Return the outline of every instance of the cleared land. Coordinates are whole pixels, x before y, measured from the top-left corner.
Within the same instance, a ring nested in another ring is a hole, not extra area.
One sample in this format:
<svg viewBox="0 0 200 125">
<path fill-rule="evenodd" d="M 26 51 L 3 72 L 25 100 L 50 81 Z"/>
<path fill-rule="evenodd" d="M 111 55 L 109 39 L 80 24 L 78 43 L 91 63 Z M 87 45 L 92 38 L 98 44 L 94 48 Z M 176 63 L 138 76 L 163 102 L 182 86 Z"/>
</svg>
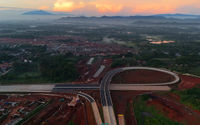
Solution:
<svg viewBox="0 0 200 125">
<path fill-rule="evenodd" d="M 132 84 L 136 83 L 134 84 L 141 83 L 143 84 L 148 83 L 165 83 L 170 82 L 174 80 L 174 77 L 171 75 L 163 72 L 150 70 L 140 69 L 139 70 L 135 70 L 125 71 L 120 73 L 113 77 L 112 82 L 110 83 L 119 84 Z"/>
</svg>

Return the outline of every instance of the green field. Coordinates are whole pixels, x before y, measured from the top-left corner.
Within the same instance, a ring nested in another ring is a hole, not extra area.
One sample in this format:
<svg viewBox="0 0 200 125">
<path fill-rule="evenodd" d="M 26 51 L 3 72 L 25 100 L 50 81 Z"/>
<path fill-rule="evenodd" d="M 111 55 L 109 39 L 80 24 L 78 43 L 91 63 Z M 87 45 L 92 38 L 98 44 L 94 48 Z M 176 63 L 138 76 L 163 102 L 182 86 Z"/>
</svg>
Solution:
<svg viewBox="0 0 200 125">
<path fill-rule="evenodd" d="M 190 73 L 195 75 L 200 76 L 200 67 L 194 67 L 196 68 L 192 68 L 190 71 Z"/>
<path fill-rule="evenodd" d="M 149 98 L 148 95 L 144 95 L 140 97 L 133 101 L 135 102 L 133 106 L 134 106 L 134 110 L 138 125 L 182 125 L 182 124 L 175 121 L 173 121 L 168 118 L 161 113 L 154 108 L 156 107 L 151 106 L 147 106 L 146 102 Z"/>
</svg>

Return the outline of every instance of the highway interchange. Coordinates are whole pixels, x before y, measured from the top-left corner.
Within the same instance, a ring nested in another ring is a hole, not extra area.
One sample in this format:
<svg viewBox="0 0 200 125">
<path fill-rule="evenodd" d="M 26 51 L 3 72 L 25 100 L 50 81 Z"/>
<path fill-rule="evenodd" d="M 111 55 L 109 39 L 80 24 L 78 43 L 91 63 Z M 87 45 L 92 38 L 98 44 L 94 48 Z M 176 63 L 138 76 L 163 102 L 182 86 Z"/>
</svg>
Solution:
<svg viewBox="0 0 200 125">
<path fill-rule="evenodd" d="M 128 70 L 136 70 L 140 69 L 151 70 L 157 71 L 164 72 L 173 76 L 174 76 L 174 81 L 173 81 L 166 83 L 161 83 L 145 84 L 133 84 L 137 86 L 144 85 L 145 86 L 153 85 L 151 86 L 162 85 L 168 85 L 178 83 L 180 79 L 179 78 L 175 73 L 165 70 L 155 68 L 145 67 L 123 67 L 125 68 L 120 68 L 112 70 L 107 73 L 102 80 L 100 85 L 100 89 L 101 99 L 103 107 L 104 117 L 105 122 L 109 124 L 110 125 L 117 125 L 116 117 L 115 116 L 114 112 L 113 105 L 110 93 L 109 86 L 110 88 L 110 83 L 113 77 L 114 76 L 118 73 Z"/>
<path fill-rule="evenodd" d="M 47 84 L 41 85 L 16 85 L 0 86 L 0 92 L 71 92 L 85 90 L 98 90 L 100 91 L 100 95 L 101 101 L 103 107 L 104 123 L 106 123 L 109 125 L 117 125 L 117 121 L 115 116 L 116 116 L 114 112 L 112 100 L 110 92 L 110 88 L 112 91 L 112 87 L 110 87 L 110 83 L 113 77 L 117 74 L 124 71 L 131 70 L 143 69 L 148 70 L 152 70 L 166 73 L 172 75 L 174 78 L 174 80 L 170 82 L 165 83 L 161 83 L 141 84 L 131 84 L 132 87 L 137 86 L 136 88 L 140 90 L 147 88 L 151 88 L 151 90 L 159 90 L 159 86 L 161 88 L 160 91 L 166 90 L 170 90 L 169 89 L 168 85 L 174 84 L 180 81 L 180 79 L 175 73 L 165 70 L 155 68 L 145 67 L 126 67 L 122 68 L 118 68 L 110 71 L 104 76 L 100 82 L 100 86 L 98 85 L 83 85 L 85 84 L 79 85 L 67 85 L 61 84 L 51 85 Z M 87 99 L 91 104 L 97 125 L 101 125 L 103 123 L 95 100 L 94 98 L 87 94 L 82 92 L 81 92 L 76 93 L 76 94 Z M 117 88 L 117 90 L 122 90 L 119 88 L 125 88 L 126 85 L 121 85 L 114 88 Z M 131 89 L 126 89 L 128 90 L 130 90 Z M 124 90 L 126 90 L 125 89 L 121 89 Z M 142 88 L 139 87 L 141 86 Z M 165 87 L 167 88 L 162 88 Z"/>
</svg>

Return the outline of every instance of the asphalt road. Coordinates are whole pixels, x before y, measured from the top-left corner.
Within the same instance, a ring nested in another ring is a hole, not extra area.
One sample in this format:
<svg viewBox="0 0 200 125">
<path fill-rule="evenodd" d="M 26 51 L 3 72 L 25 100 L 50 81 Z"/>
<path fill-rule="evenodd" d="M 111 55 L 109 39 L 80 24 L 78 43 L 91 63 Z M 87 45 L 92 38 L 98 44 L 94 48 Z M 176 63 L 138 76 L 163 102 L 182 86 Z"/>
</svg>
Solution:
<svg viewBox="0 0 200 125">
<path fill-rule="evenodd" d="M 55 88 L 54 86 L 53 91 L 58 91 L 58 92 L 62 90 L 66 91 L 67 90 L 99 90 L 100 86 L 99 88 L 99 85 L 88 85 L 84 84 L 86 85 L 82 84 L 57 84 L 59 85 L 55 85 Z"/>
<path fill-rule="evenodd" d="M 89 102 L 95 102 L 94 98 L 87 94 L 82 92 L 78 92 L 77 94 L 82 97 L 86 98 Z"/>
</svg>

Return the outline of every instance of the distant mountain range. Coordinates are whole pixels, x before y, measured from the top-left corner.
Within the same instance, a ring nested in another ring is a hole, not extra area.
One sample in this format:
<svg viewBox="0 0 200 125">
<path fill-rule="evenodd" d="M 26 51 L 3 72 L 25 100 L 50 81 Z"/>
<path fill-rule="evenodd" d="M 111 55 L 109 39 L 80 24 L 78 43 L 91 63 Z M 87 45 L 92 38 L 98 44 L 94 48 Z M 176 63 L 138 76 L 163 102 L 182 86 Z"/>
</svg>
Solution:
<svg viewBox="0 0 200 125">
<path fill-rule="evenodd" d="M 61 15 L 72 16 L 74 15 L 64 12 L 50 12 L 42 10 L 32 10 L 34 11 L 29 11 L 22 14 L 23 15 Z"/>
<path fill-rule="evenodd" d="M 158 14 L 156 15 L 152 15 L 155 16 L 200 16 L 200 15 L 196 15 L 188 14 Z"/>
<path fill-rule="evenodd" d="M 94 16 L 90 17 L 82 16 L 78 16 L 74 17 L 63 17 L 58 20 L 74 19 L 165 19 L 165 17 L 159 16 L 104 16 L 98 17 Z"/>
<path fill-rule="evenodd" d="M 169 18 L 200 18 L 200 15 L 184 14 L 159 14 L 155 15 L 151 15 L 154 16 L 159 16 Z"/>
<path fill-rule="evenodd" d="M 184 14 L 157 14 L 155 15 L 145 16 L 141 15 L 133 16 L 104 16 L 100 17 L 101 18 L 128 18 L 126 17 L 133 18 L 154 18 L 154 19 L 163 17 L 166 18 L 200 18 L 200 15 Z M 33 10 L 35 11 L 31 11 L 23 13 L 23 15 L 71 15 L 71 14 L 55 12 L 49 12 L 42 10 Z M 88 17 L 82 16 L 78 17 L 81 18 L 86 18 Z M 99 17 L 89 17 L 92 18 L 99 18 Z"/>
<path fill-rule="evenodd" d="M 171 19 L 169 18 L 174 19 L 200 19 L 200 15 L 184 14 L 156 14 L 158 15 L 143 16 L 145 15 L 129 16 L 104 16 L 98 17 L 94 16 L 90 17 L 84 16 L 68 17 L 63 17 L 59 19 L 62 20 L 63 20 L 71 18 L 82 19 Z"/>
<path fill-rule="evenodd" d="M 40 10 L 34 10 L 36 11 L 31 11 L 23 13 L 23 15 L 55 15 L 51 13 L 46 11 Z"/>
<path fill-rule="evenodd" d="M 41 15 L 48 15 L 52 17 L 55 16 L 60 16 L 61 19 L 64 19 L 68 17 L 75 18 L 85 19 L 89 18 L 98 19 L 132 19 L 166 19 L 164 18 L 173 19 L 200 19 L 200 15 L 186 14 L 179 14 L 181 13 L 173 14 L 165 14 L 147 15 L 148 16 L 143 15 L 127 16 L 105 16 L 97 17 L 95 16 L 91 17 L 83 16 L 73 15 L 69 13 L 65 12 L 57 12 L 51 11 L 37 10 L 24 8 L 6 7 L 1 7 L 0 5 L 0 17 L 4 17 L 6 19 L 14 18 L 18 18 L 20 14 L 22 16 L 24 17 L 27 18 L 30 16 L 23 16 L 24 15 L 36 16 Z M 16 16 L 17 14 L 18 16 Z M 21 17 L 20 18 L 21 20 Z M 64 18 L 61 18 L 62 17 Z"/>
</svg>

